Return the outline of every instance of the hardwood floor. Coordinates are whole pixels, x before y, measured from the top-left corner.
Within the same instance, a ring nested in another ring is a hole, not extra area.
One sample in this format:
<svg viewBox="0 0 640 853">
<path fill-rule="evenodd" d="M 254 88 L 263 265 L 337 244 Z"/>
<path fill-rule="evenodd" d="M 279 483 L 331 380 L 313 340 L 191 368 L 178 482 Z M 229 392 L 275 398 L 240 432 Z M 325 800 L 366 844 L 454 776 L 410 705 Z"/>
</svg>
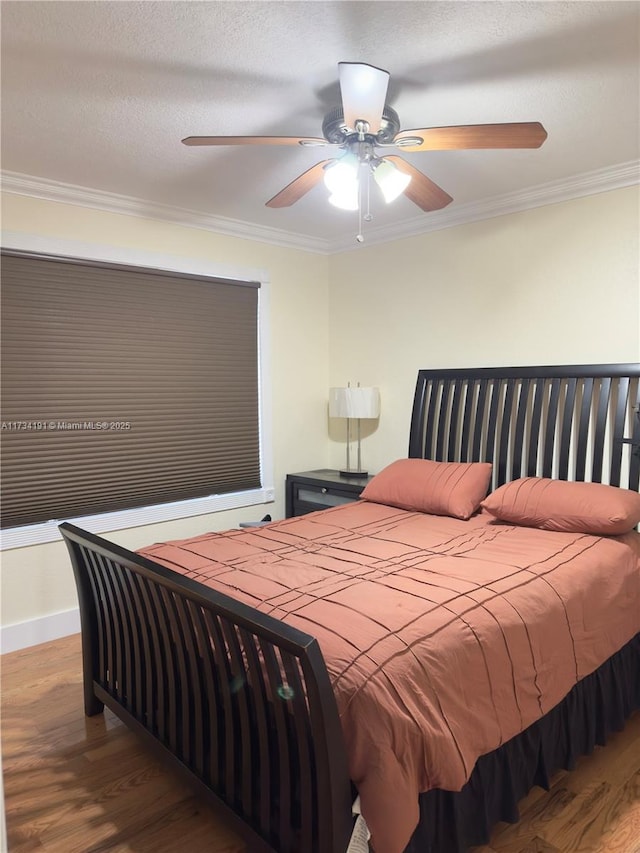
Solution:
<svg viewBox="0 0 640 853">
<path fill-rule="evenodd" d="M 250 853 L 241 841 L 169 771 L 155 761 L 137 739 L 111 712 L 85 719 L 83 712 L 79 635 L 2 656 L 2 744 L 9 852 L 96 853 Z M 640 853 L 640 713 L 633 715 L 623 732 L 612 736 L 607 748 L 581 759 L 575 772 L 558 774 L 549 793 L 535 788 L 521 805 L 522 820 L 516 825 L 498 825 L 488 846 L 474 848 L 474 853 Z"/>
</svg>

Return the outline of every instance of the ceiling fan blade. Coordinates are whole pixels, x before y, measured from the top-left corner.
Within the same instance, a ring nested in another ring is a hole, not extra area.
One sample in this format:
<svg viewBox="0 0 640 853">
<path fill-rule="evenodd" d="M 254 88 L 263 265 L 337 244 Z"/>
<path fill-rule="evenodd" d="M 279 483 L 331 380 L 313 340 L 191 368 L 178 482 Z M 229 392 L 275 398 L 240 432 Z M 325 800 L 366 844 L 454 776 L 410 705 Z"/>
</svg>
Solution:
<svg viewBox="0 0 640 853">
<path fill-rule="evenodd" d="M 300 175 L 289 184 L 266 203 L 266 206 L 273 208 L 278 208 L 290 206 L 296 202 L 314 187 L 322 180 L 325 166 L 334 160 L 328 159 L 319 162 Z"/>
<path fill-rule="evenodd" d="M 340 62 L 339 67 L 339 77 L 343 108 L 344 122 L 349 129 L 356 130 L 356 121 L 361 120 L 368 122 L 370 133 L 375 134 L 380 129 L 382 113 L 384 109 L 389 77 L 389 72 L 364 63 L 356 63 Z"/>
<path fill-rule="evenodd" d="M 294 145 L 311 146 L 325 146 L 330 144 L 325 138 L 305 137 L 245 136 L 191 136 L 182 139 L 182 143 L 189 146 L 220 146 L 243 145 L 274 145 L 289 146 Z"/>
<path fill-rule="evenodd" d="M 404 193 L 409 199 L 423 210 L 427 212 L 442 209 L 453 201 L 452 197 L 420 171 L 398 155 L 389 155 L 382 159 L 390 161 L 402 172 L 410 176 L 412 180 L 405 189 Z"/>
<path fill-rule="evenodd" d="M 441 127 L 406 130 L 400 131 L 395 137 L 393 143 L 408 151 L 480 149 L 504 149 L 539 148 L 547 137 L 547 132 L 540 122 L 527 122 L 523 123 L 512 123 Z"/>
</svg>

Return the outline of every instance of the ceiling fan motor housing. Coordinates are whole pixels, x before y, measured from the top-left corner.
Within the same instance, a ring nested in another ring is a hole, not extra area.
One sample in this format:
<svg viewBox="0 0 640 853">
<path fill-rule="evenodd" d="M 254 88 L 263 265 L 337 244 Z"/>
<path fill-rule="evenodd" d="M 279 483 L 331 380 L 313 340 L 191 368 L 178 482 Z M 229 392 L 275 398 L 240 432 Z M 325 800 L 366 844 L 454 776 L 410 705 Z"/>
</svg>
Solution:
<svg viewBox="0 0 640 853">
<path fill-rule="evenodd" d="M 341 144 L 354 134 L 356 130 L 348 128 L 345 124 L 343 108 L 339 107 L 327 113 L 323 121 L 322 130 L 325 139 L 332 144 Z M 370 134 L 372 142 L 379 144 L 390 144 L 400 129 L 400 121 L 396 112 L 389 106 L 385 105 L 380 124 L 380 130 L 375 134 Z"/>
</svg>

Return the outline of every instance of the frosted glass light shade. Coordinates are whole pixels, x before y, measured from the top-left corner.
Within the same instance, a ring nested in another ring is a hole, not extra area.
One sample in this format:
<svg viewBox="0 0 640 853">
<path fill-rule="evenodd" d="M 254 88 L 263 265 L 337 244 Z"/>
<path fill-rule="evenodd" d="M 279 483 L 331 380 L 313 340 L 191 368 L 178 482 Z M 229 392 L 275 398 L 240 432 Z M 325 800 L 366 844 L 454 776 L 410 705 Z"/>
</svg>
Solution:
<svg viewBox="0 0 640 853">
<path fill-rule="evenodd" d="M 375 167 L 373 173 L 374 179 L 380 188 L 387 204 L 392 202 L 402 194 L 407 187 L 411 180 L 411 176 L 401 172 L 393 163 L 383 159 Z"/>
<path fill-rule="evenodd" d="M 329 413 L 330 417 L 357 419 L 369 419 L 378 418 L 380 411 L 380 397 L 378 388 L 374 387 L 345 387 L 331 388 L 329 394 Z"/>
<path fill-rule="evenodd" d="M 357 185 L 358 171 L 358 161 L 352 154 L 346 154 L 332 164 L 326 167 L 324 171 L 324 182 L 328 189 L 333 193 L 339 193 Z"/>
<path fill-rule="evenodd" d="M 353 211 L 358 210 L 359 205 L 357 185 L 353 191 L 331 194 L 328 200 L 332 205 L 340 209 Z"/>
<path fill-rule="evenodd" d="M 329 200 L 332 205 L 347 210 L 358 210 L 358 187 L 359 165 L 357 158 L 353 154 L 348 153 L 326 168 L 324 174 L 324 183 L 331 193 Z"/>
</svg>

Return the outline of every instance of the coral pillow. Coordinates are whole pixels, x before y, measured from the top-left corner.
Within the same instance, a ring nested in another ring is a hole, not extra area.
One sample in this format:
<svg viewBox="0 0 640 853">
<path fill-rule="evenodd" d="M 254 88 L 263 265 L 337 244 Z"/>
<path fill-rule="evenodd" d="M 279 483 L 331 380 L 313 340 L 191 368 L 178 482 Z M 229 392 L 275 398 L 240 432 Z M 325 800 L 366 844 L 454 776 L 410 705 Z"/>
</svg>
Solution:
<svg viewBox="0 0 640 853">
<path fill-rule="evenodd" d="M 482 506 L 497 519 L 514 524 L 562 532 L 579 532 L 600 535 L 612 535 L 625 533 L 633 529 L 640 521 L 640 494 L 634 491 L 597 483 L 572 482 L 542 478 L 522 478 L 506 484 L 497 489 L 482 502 Z"/>
<path fill-rule="evenodd" d="M 401 459 L 392 463 L 373 478 L 360 495 L 362 499 L 397 507 L 408 510 L 467 519 L 477 510 L 488 489 L 492 467 L 490 463 L 467 463 L 437 462 L 421 459 Z"/>
</svg>

